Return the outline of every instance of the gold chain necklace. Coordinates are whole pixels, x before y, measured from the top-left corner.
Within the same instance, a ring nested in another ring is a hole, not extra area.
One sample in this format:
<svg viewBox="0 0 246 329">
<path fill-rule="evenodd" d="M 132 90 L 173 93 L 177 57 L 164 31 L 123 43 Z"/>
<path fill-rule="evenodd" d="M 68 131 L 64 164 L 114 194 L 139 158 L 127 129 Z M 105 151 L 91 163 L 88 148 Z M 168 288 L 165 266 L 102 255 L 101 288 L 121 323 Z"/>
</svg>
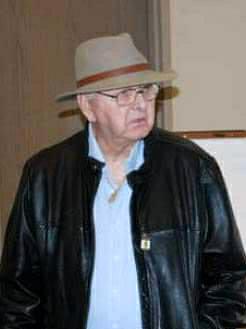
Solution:
<svg viewBox="0 0 246 329">
<path fill-rule="evenodd" d="M 123 180 L 117 188 L 113 190 L 113 191 L 110 195 L 108 199 L 109 204 L 110 203 L 114 202 L 117 197 L 118 193 L 123 185 L 125 181 L 125 177 Z M 112 188 L 113 188 L 111 184 L 110 184 Z"/>
</svg>

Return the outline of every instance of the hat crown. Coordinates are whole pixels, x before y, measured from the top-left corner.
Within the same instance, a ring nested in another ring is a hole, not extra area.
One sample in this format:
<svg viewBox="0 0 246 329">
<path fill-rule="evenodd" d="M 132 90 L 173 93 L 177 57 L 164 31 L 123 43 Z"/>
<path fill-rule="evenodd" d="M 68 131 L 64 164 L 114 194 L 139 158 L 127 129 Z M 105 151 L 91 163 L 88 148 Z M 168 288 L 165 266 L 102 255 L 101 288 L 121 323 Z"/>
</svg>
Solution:
<svg viewBox="0 0 246 329">
<path fill-rule="evenodd" d="M 170 69 L 164 72 L 152 70 L 143 54 L 141 54 L 135 46 L 130 34 L 123 33 L 116 36 L 110 36 L 95 38 L 81 43 L 76 50 L 75 57 L 75 72 L 77 89 L 73 91 L 67 92 L 57 96 L 57 101 L 63 101 L 75 99 L 76 95 L 81 94 L 87 94 L 114 89 L 127 88 L 135 86 L 172 80 L 176 77 L 176 73 Z"/>
<path fill-rule="evenodd" d="M 124 33 L 117 36 L 104 37 L 96 38 L 86 41 L 80 44 L 76 50 L 75 59 L 75 73 L 77 81 L 88 77 L 92 75 L 101 73 L 129 66 L 138 64 L 147 63 L 146 59 L 136 48 L 134 44 L 130 35 L 126 33 Z"/>
</svg>

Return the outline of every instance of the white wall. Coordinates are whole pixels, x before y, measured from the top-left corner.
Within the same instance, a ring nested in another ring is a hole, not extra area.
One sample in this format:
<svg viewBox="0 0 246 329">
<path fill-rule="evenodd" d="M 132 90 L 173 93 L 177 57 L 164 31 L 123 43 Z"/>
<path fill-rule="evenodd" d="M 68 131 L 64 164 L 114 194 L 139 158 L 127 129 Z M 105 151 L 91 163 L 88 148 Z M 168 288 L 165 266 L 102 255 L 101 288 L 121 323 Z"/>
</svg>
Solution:
<svg viewBox="0 0 246 329">
<path fill-rule="evenodd" d="M 246 129 L 246 47 L 246 0 L 170 0 L 172 65 L 177 71 L 179 75 L 175 85 L 180 89 L 180 95 L 173 100 L 173 124 L 170 128 L 174 130 L 204 130 L 227 129 Z"/>
<path fill-rule="evenodd" d="M 246 138 L 219 138 L 201 139 L 193 140 L 213 156 L 215 157 L 220 167 L 226 183 L 229 196 L 231 200 L 233 210 L 240 232 L 244 246 L 246 251 L 246 224 L 245 217 L 246 219 L 245 196 L 246 174 L 245 167 L 246 169 Z"/>
</svg>

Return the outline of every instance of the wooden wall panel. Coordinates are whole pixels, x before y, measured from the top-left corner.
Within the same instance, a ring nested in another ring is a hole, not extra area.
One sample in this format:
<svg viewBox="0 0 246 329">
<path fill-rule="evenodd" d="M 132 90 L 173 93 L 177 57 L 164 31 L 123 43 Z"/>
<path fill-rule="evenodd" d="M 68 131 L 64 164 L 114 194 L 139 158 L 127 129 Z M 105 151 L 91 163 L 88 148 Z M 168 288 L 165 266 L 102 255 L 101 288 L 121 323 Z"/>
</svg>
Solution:
<svg viewBox="0 0 246 329">
<path fill-rule="evenodd" d="M 51 0 L 34 1 L 30 0 L 2 0 L 0 6 L 0 33 L 1 47 L 0 68 L 1 72 L 0 85 L 1 110 L 0 115 L 0 136 L 1 140 L 0 153 L 0 223 L 0 247 L 2 242 L 3 233 L 24 162 L 33 153 L 68 136 L 81 129 L 81 121 L 75 111 L 69 111 L 76 108 L 76 104 L 70 103 L 61 106 L 55 103 L 54 99 L 57 94 L 75 88 L 73 60 L 75 47 L 82 41 L 92 37 L 128 31 L 133 35 L 139 48 L 148 56 L 147 0 L 104 0 Z"/>
</svg>

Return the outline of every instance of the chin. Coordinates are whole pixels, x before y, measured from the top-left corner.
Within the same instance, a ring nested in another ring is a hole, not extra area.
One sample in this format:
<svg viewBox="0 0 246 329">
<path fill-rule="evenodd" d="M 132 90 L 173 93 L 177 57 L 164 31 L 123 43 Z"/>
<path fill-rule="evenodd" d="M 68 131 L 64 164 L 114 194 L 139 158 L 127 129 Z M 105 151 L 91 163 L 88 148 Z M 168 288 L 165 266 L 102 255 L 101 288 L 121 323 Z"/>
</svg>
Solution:
<svg viewBox="0 0 246 329">
<path fill-rule="evenodd" d="M 151 129 L 150 127 L 145 127 L 147 128 L 140 128 L 142 129 L 136 128 L 131 132 L 131 133 L 129 137 L 133 140 L 136 140 L 134 141 L 145 138 L 149 133 L 150 133 Z"/>
</svg>

